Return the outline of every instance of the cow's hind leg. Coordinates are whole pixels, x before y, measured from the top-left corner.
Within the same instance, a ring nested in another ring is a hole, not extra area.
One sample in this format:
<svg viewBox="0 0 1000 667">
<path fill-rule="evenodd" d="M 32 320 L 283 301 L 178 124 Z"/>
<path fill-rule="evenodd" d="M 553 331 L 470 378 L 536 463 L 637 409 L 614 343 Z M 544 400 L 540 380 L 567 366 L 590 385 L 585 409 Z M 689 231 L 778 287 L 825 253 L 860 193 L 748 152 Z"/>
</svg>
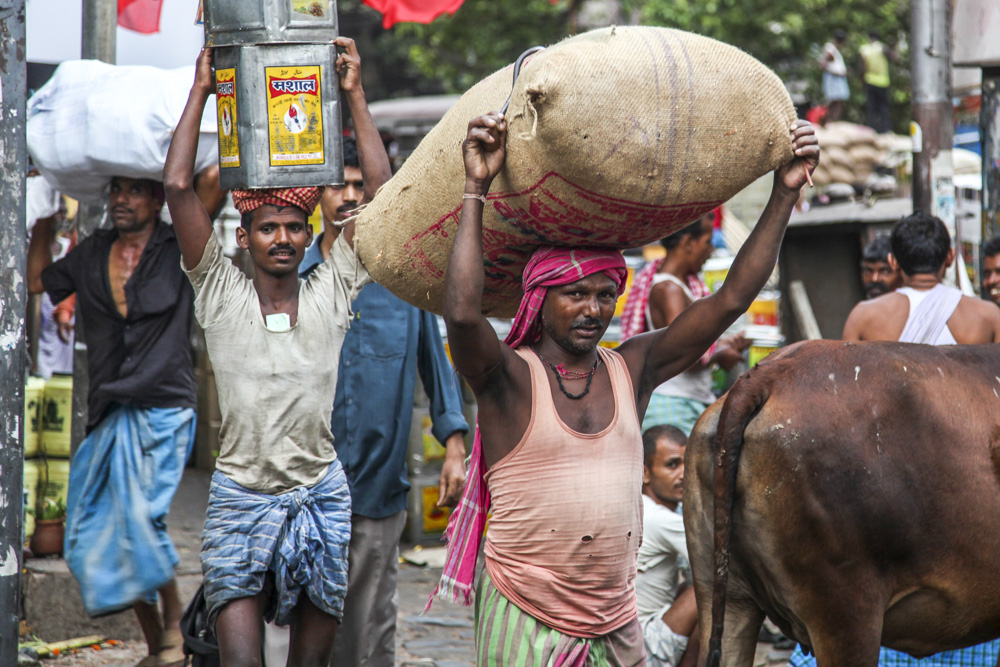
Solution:
<svg viewBox="0 0 1000 667">
<path fill-rule="evenodd" d="M 809 629 L 811 643 L 817 662 L 817 667 L 874 667 L 878 665 L 881 639 L 882 619 L 877 615 L 866 615 L 860 609 L 853 618 L 844 618 L 832 619 L 829 625 L 818 631 L 811 627 Z"/>
<path fill-rule="evenodd" d="M 721 667 L 753 667 L 758 635 L 766 614 L 751 600 L 739 597 L 730 597 L 726 602 L 724 628 L 721 651 Z M 708 649 L 711 632 L 711 620 L 710 603 L 706 605 L 707 613 L 702 612 L 701 601 L 699 599 L 700 632 L 701 644 L 698 665 L 704 667 L 708 656 Z"/>
</svg>

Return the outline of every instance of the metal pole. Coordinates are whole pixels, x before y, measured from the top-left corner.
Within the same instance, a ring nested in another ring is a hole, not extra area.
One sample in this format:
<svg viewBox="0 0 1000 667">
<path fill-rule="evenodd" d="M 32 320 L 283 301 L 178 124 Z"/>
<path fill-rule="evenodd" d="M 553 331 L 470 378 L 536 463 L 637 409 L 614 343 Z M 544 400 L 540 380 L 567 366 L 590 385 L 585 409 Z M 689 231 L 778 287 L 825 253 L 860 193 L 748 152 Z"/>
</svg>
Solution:
<svg viewBox="0 0 1000 667">
<path fill-rule="evenodd" d="M 983 188 L 982 193 L 982 245 L 1000 235 L 1000 67 L 982 68 L 982 98 L 980 119 L 982 143 Z"/>
<path fill-rule="evenodd" d="M 83 0 L 82 40 L 81 57 L 85 59 L 97 59 L 113 65 L 116 60 L 117 0 Z M 87 366 L 87 351 L 82 318 L 76 317 L 75 331 L 71 439 L 71 451 L 73 455 L 84 438 L 88 415 L 87 400 L 89 377 Z M 99 227 L 104 215 L 104 204 L 80 205 L 77 215 L 78 240 L 81 241 Z"/>
<path fill-rule="evenodd" d="M 3 121 L 0 125 L 0 423 L 2 427 L 0 434 L 0 665 L 17 665 L 22 545 L 24 394 L 27 355 L 25 338 L 26 288 L 25 178 L 27 169 L 25 127 L 26 89 L 25 34 L 25 0 L 0 0 L 0 117 Z"/>
<path fill-rule="evenodd" d="M 911 40 L 912 106 L 914 146 L 913 173 L 913 209 L 932 213 L 942 219 L 953 235 L 955 227 L 955 194 L 953 182 L 954 171 L 952 157 L 953 127 L 951 98 L 950 14 L 951 0 L 911 0 Z"/>
<path fill-rule="evenodd" d="M 117 0 L 83 0 L 82 23 L 82 58 L 100 60 L 110 64 L 116 63 Z"/>
</svg>

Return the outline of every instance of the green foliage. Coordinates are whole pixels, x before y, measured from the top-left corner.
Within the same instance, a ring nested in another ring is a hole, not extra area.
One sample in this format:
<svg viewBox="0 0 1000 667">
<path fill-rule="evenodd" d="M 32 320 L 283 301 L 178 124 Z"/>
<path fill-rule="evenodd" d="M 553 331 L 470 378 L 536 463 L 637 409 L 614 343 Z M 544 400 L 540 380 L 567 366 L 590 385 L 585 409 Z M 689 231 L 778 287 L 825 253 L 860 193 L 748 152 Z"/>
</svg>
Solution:
<svg viewBox="0 0 1000 667">
<path fill-rule="evenodd" d="M 425 75 L 440 80 L 449 92 L 461 93 L 484 77 L 514 61 L 524 50 L 536 45 L 549 45 L 567 35 L 568 2 L 564 0 L 554 3 L 549 0 L 467 0 L 452 17 L 442 16 L 429 25 L 401 24 L 394 29 L 398 38 L 409 41 L 409 58 Z"/>
<path fill-rule="evenodd" d="M 897 131 L 903 131 L 909 116 L 909 66 L 906 42 L 909 26 L 909 0 L 621 0 L 640 12 L 641 23 L 688 30 L 736 45 L 776 70 L 785 81 L 801 81 L 807 83 L 806 94 L 810 100 L 821 102 L 821 71 L 816 63 L 823 44 L 830 40 L 835 29 L 842 28 L 848 33 L 847 43 L 841 50 L 849 69 L 851 100 L 847 107 L 848 119 L 863 122 L 865 96 L 862 76 L 863 68 L 858 49 L 866 41 L 869 30 L 876 30 L 884 43 L 897 49 L 899 58 L 890 64 L 894 125 Z"/>
<path fill-rule="evenodd" d="M 40 520 L 55 520 L 65 518 L 67 509 L 63 499 L 54 499 L 50 497 L 40 497 L 36 508 L 27 508 L 26 512 Z"/>
<path fill-rule="evenodd" d="M 637 18 L 641 24 L 673 27 L 709 36 L 742 48 L 776 70 L 793 89 L 802 88 L 810 100 L 821 103 L 821 72 L 816 62 L 824 43 L 830 39 L 834 29 L 842 28 L 848 32 L 848 44 L 841 50 L 848 64 L 852 96 L 846 112 L 849 120 L 864 121 L 864 90 L 859 49 L 871 28 L 877 30 L 886 44 L 899 50 L 899 59 L 891 64 L 893 115 L 897 131 L 904 131 L 909 117 L 909 83 L 906 38 L 909 27 L 909 0 L 619 0 L 622 15 Z M 534 45 L 555 43 L 570 33 L 574 11 L 580 7 L 582 0 L 467 0 L 453 16 L 441 16 L 430 25 L 400 24 L 378 38 L 379 51 L 393 54 L 394 61 L 404 60 L 430 81 L 449 92 L 461 93 L 485 76 L 514 61 L 521 52 Z M 342 8 L 360 0 L 343 0 Z"/>
</svg>

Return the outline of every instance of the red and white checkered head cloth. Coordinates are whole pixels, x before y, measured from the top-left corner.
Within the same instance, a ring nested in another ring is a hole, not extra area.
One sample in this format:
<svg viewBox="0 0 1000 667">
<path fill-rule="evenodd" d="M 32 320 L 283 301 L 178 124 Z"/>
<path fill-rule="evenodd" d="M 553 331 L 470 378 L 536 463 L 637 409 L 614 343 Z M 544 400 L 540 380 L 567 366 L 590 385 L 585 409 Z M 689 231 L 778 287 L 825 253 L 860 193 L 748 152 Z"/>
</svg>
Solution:
<svg viewBox="0 0 1000 667">
<path fill-rule="evenodd" d="M 232 190 L 232 196 L 234 204 L 241 214 L 250 212 L 263 205 L 268 204 L 279 206 L 295 206 L 305 211 L 307 216 L 312 214 L 322 195 L 323 187 L 299 187 L 301 188 L 240 190 Z"/>
</svg>

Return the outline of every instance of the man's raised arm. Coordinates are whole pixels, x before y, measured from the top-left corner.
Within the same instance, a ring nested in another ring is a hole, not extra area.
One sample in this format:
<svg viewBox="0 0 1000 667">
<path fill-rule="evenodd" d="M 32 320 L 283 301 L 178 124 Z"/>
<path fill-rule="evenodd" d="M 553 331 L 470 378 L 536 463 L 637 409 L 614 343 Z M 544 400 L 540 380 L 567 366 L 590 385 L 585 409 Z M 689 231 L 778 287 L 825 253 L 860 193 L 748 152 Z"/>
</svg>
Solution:
<svg viewBox="0 0 1000 667">
<path fill-rule="evenodd" d="M 776 170 L 771 197 L 760 219 L 734 260 L 725 282 L 717 293 L 691 303 L 668 327 L 629 340 L 621 350 L 632 368 L 644 368 L 642 379 L 650 390 L 694 364 L 700 357 L 750 305 L 764 285 L 774 269 L 783 235 L 802 186 L 807 182 L 806 170 L 812 171 L 818 166 L 820 149 L 812 125 L 800 119 L 790 129 L 795 157 L 790 162 Z M 641 366 L 634 365 L 636 357 L 645 356 L 645 362 L 638 362 Z"/>
<path fill-rule="evenodd" d="M 167 155 L 164 171 L 164 186 L 166 198 L 185 266 L 192 269 L 199 264 L 209 236 L 214 233 L 211 220 L 194 188 L 194 170 L 201 119 L 208 97 L 215 91 L 212 70 L 212 50 L 204 47 L 198 56 L 195 77 L 187 103 L 173 136 Z"/>
<path fill-rule="evenodd" d="M 503 349 L 494 330 L 482 313 L 482 300 L 484 285 L 484 271 L 482 237 L 482 219 L 485 203 L 481 199 L 489 190 L 490 184 L 504 163 L 506 126 L 503 116 L 496 111 L 470 121 L 463 151 L 466 175 L 465 191 L 460 220 L 451 252 L 445 278 L 444 313 L 452 356 L 456 369 L 464 376 L 474 391 L 482 389 L 490 372 L 499 366 L 503 358 Z"/>
<path fill-rule="evenodd" d="M 339 54 L 336 61 L 336 68 L 340 81 L 340 87 L 347 101 L 354 124 L 359 160 L 365 187 L 365 201 L 371 201 L 380 187 L 392 177 L 391 166 L 379 133 L 370 114 L 361 80 L 360 57 L 354 40 L 346 37 L 337 37 L 333 43 L 345 49 L 344 53 Z M 342 234 L 347 242 L 353 246 L 354 224 L 352 220 L 344 226 Z"/>
</svg>

